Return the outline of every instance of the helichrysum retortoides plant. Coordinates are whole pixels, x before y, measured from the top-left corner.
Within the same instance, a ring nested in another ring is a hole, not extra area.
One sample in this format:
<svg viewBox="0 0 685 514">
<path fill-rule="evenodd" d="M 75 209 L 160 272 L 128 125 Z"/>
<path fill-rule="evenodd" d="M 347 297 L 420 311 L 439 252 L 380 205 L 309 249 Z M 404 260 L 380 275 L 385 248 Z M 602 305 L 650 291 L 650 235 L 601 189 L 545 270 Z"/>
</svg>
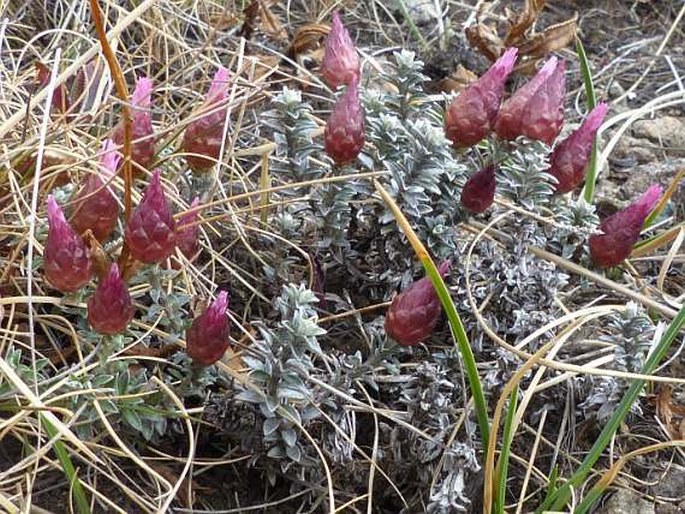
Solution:
<svg viewBox="0 0 685 514">
<path fill-rule="evenodd" d="M 149 362 L 135 362 L 129 371 L 106 357 L 136 342 L 166 357 L 154 360 L 154 372 L 181 398 L 197 407 L 208 397 L 206 435 L 222 451 L 242 450 L 251 457 L 248 464 L 273 482 L 286 480 L 293 491 L 326 481 L 318 449 L 332 468 L 336 486 L 358 495 L 361 471 L 367 472 L 368 399 L 390 417 L 379 416 L 375 461 L 409 500 L 405 512 L 451 512 L 469 508 L 480 450 L 470 418 L 455 440 L 452 432 L 464 409 L 459 356 L 444 344 L 448 340 L 437 295 L 392 215 L 358 173 L 371 171 L 400 207 L 417 234 L 439 262 L 486 372 L 485 393 L 495 394 L 520 363 L 517 358 L 486 340 L 466 295 L 465 268 L 470 264 L 471 294 L 485 321 L 508 343 L 515 344 L 558 316 L 568 278 L 551 263 L 530 255 L 529 246 L 546 248 L 577 262 L 616 266 L 628 255 L 659 195 L 652 191 L 623 213 L 620 223 L 607 219 L 600 227 L 592 206 L 571 198 L 583 182 L 589 151 L 607 110 L 601 103 L 578 128 L 563 135 L 564 63 L 551 58 L 534 77 L 509 96 L 505 92 L 518 52 L 509 48 L 476 83 L 452 98 L 427 95 L 422 62 L 405 50 L 390 56 L 380 76 L 362 76 L 359 56 L 337 13 L 326 46 L 321 76 L 333 92 L 324 102 L 318 90 L 310 98 L 291 88 L 273 96 L 268 113 L 257 113 L 260 135 L 277 146 L 268 159 L 269 178 L 274 186 L 321 179 L 320 183 L 270 192 L 268 209 L 259 212 L 269 232 L 245 238 L 261 261 L 256 266 L 239 242 L 221 256 L 238 276 L 250 276 L 271 305 L 246 292 L 242 280 L 233 283 L 231 304 L 243 336 L 235 345 L 242 380 L 227 382 L 225 363 L 218 363 L 230 345 L 227 291 L 221 291 L 205 309 L 191 309 L 191 294 L 181 292 L 180 280 L 200 273 L 207 297 L 206 283 L 219 260 L 207 239 L 205 255 L 198 255 L 199 198 L 175 220 L 162 183 L 189 180 L 190 172 L 206 174 L 221 157 L 229 82 L 227 69 L 221 68 L 178 140 L 177 170 L 160 158 L 160 167 L 135 186 L 145 190 L 128 223 L 119 223 L 118 180 L 109 180 L 120 164 L 112 142 L 105 143 L 98 173 L 89 174 L 67 205 L 67 219 L 49 206 L 50 232 L 45 243 L 45 273 L 50 284 L 68 275 L 60 270 L 74 265 L 63 291 L 81 290 L 88 309 L 67 307 L 80 316 L 79 331 L 104 360 L 92 377 L 71 379 L 69 390 L 111 388 L 123 398 L 102 403 L 147 439 L 176 424 L 170 415 L 144 411 L 146 405 L 164 406 L 144 388 Z M 147 155 L 133 155 L 147 169 L 152 165 L 151 82 L 142 78 L 132 100 L 134 117 L 150 142 Z M 88 251 L 80 237 L 89 229 L 111 254 L 106 275 L 91 281 Z M 474 246 L 467 262 L 463 223 L 476 228 L 500 215 L 496 230 Z M 630 370 L 640 368 L 645 342 L 637 337 L 615 349 Z M 50 261 L 53 223 L 77 250 L 70 258 Z M 624 388 L 592 383 L 594 400 L 579 407 L 596 413 L 598 399 L 612 405 Z M 176 249 L 198 268 L 179 272 L 162 264 Z M 519 213 L 507 213 L 509 202 L 555 222 L 554 229 Z M 114 261 L 123 241 L 131 259 L 120 267 Z M 606 333 L 613 338 L 639 332 L 623 325 Z M 384 300 L 391 302 L 386 310 L 354 310 Z M 327 310 L 355 312 L 353 316 L 322 319 Z M 213 221 L 219 238 L 232 230 L 230 224 Z M 83 410 L 86 424 L 97 423 L 97 411 Z M 607 257 L 607 248 L 621 247 L 621 255 Z M 185 340 L 186 352 L 168 347 Z M 374 500 L 395 493 L 377 490 Z M 343 176 L 348 180 L 328 183 L 326 178 Z M 161 336 L 139 328 L 154 326 Z M 177 203 L 188 205 L 194 194 Z M 317 441 L 316 449 L 303 430 Z M 216 199 L 201 197 L 209 206 Z"/>
</svg>

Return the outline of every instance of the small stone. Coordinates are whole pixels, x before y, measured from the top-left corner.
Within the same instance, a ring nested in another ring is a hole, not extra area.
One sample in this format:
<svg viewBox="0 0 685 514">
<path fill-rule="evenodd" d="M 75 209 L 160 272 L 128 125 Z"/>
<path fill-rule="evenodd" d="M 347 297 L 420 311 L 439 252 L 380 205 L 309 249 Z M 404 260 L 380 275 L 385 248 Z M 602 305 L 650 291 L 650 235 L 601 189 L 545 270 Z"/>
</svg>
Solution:
<svg viewBox="0 0 685 514">
<path fill-rule="evenodd" d="M 433 22 L 438 19 L 441 15 L 437 8 L 436 3 L 432 0 L 406 0 L 406 5 L 409 13 L 414 21 L 419 24 Z"/>
<path fill-rule="evenodd" d="M 679 153 L 685 151 L 685 120 L 677 117 L 669 116 L 665 116 L 654 119 L 640 120 L 634 123 L 632 127 L 633 135 L 637 137 L 647 139 L 654 144 L 662 145 Z"/>
<path fill-rule="evenodd" d="M 596 511 L 597 514 L 614 514 L 618 513 L 625 514 L 655 514 L 655 509 L 653 504 L 634 491 L 626 489 L 619 489 L 607 500 L 603 506 Z"/>
</svg>

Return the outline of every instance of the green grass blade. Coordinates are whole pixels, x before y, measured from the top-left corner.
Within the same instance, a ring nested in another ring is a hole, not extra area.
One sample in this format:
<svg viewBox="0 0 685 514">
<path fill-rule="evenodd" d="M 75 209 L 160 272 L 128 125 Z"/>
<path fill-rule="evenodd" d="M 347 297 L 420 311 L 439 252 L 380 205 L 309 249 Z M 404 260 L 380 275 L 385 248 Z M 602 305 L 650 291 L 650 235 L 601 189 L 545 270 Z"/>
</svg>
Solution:
<svg viewBox="0 0 685 514">
<path fill-rule="evenodd" d="M 494 512 L 497 514 L 504 514 L 505 501 L 509 459 L 511 451 L 511 446 L 513 439 L 513 425 L 518 402 L 518 385 L 514 387 L 510 396 L 509 404 L 502 437 L 502 447 L 500 457 L 497 468 L 498 472 L 497 476 L 498 480 Z"/>
<path fill-rule="evenodd" d="M 631 385 L 594 444 L 579 467 L 570 479 L 550 496 L 545 501 L 536 512 L 541 513 L 548 510 L 562 510 L 567 504 L 571 496 L 571 488 L 580 486 L 592 470 L 593 466 L 601 456 L 633 405 L 646 382 L 645 380 L 635 380 Z M 678 334 L 685 324 L 685 305 L 673 320 L 654 350 L 645 363 L 641 374 L 651 374 L 664 357 Z"/>
<path fill-rule="evenodd" d="M 583 45 L 580 38 L 576 37 L 576 49 L 586 94 L 586 100 L 588 113 L 596 106 L 596 96 L 589 62 Z M 597 175 L 597 167 L 598 147 L 596 137 L 592 147 L 587 167 L 586 179 L 583 194 L 584 200 L 591 205 L 594 197 Z"/>
<path fill-rule="evenodd" d="M 450 294 L 436 266 L 430 257 L 426 256 L 420 259 L 437 293 L 448 319 L 449 325 L 456 342 L 463 361 L 474 402 L 478 424 L 481 432 L 481 438 L 484 448 L 487 448 L 489 439 L 489 423 L 487 406 L 475 359 L 465 330 Z"/>
<path fill-rule="evenodd" d="M 462 359 L 473 398 L 477 419 L 481 434 L 481 438 L 484 448 L 488 447 L 490 431 L 487 406 L 474 355 L 471 349 L 467 335 L 456 308 L 447 288 L 436 266 L 425 247 L 416 235 L 408 221 L 397 204 L 378 181 L 374 179 L 372 184 L 392 213 L 401 229 L 407 238 L 426 271 L 427 275 L 431 281 L 441 302 L 443 308 L 446 313 L 451 331 Z"/>
<path fill-rule="evenodd" d="M 84 489 L 77 475 L 76 470 L 64 445 L 59 439 L 54 441 L 53 448 L 58 459 L 73 491 L 76 501 L 77 510 L 79 514 L 91 514 L 90 506 Z M 57 430 L 52 425 L 44 416 L 40 416 L 46 432 L 51 439 L 56 437 L 58 434 Z"/>
</svg>

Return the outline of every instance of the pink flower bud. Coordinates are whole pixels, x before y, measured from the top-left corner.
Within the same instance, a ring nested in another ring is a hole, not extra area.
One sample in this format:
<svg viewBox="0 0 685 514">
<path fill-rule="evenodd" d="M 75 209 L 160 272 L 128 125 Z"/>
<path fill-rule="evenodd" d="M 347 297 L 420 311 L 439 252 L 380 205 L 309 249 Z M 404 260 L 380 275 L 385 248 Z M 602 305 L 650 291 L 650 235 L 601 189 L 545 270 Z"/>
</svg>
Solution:
<svg viewBox="0 0 685 514">
<path fill-rule="evenodd" d="M 151 96 L 153 84 L 151 79 L 144 77 L 137 80 L 136 86 L 131 99 L 132 131 L 132 159 L 136 164 L 145 169 L 149 169 L 153 162 L 155 153 L 155 140 L 152 136 L 153 132 L 151 110 Z M 112 134 L 112 138 L 117 145 L 123 145 L 124 125 L 122 119 L 115 128 Z"/>
<path fill-rule="evenodd" d="M 210 171 L 220 156 L 221 147 L 223 142 L 224 129 L 227 113 L 223 108 L 202 116 L 189 124 L 185 131 L 182 143 L 182 149 L 189 154 L 200 154 L 198 155 L 186 155 L 185 158 L 192 171 L 196 173 L 204 173 Z M 208 110 L 224 101 L 228 97 L 229 71 L 221 66 L 216 72 L 206 98 L 202 106 L 202 110 Z"/>
<path fill-rule="evenodd" d="M 518 48 L 509 48 L 504 53 L 489 69 L 480 79 L 462 92 L 452 101 L 447 110 L 445 120 L 445 130 L 447 138 L 457 147 L 468 147 L 474 145 L 489 135 L 495 122 L 504 90 L 505 83 L 515 64 Z"/>
<path fill-rule="evenodd" d="M 549 145 L 553 143 L 561 130 L 564 119 L 563 105 L 565 93 L 565 63 L 552 56 L 530 81 L 516 91 L 500 108 L 495 125 L 495 131 L 500 138 L 510 140 L 522 135 L 529 138 L 542 141 Z"/>
<path fill-rule="evenodd" d="M 628 257 L 638 239 L 645 220 L 661 198 L 663 188 L 658 185 L 652 185 L 633 203 L 604 220 L 600 226 L 601 234 L 592 235 L 589 240 L 590 253 L 593 261 L 597 266 L 604 267 L 616 266 Z"/>
<path fill-rule="evenodd" d="M 205 366 L 211 365 L 221 358 L 229 346 L 230 324 L 226 313 L 228 305 L 228 295 L 227 291 L 221 291 L 216 299 L 201 315 L 194 319 L 190 327 L 186 332 L 187 353 L 195 363 Z"/>
<path fill-rule="evenodd" d="M 52 110 L 56 110 L 63 114 L 69 110 L 71 103 L 67 88 L 64 83 L 54 88 L 52 96 L 51 107 Z M 50 81 L 51 71 L 47 66 L 40 61 L 36 61 L 35 63 L 37 75 L 37 80 L 39 87 L 46 87 Z"/>
<path fill-rule="evenodd" d="M 325 51 L 321 66 L 321 72 L 326 82 L 331 88 L 336 89 L 342 85 L 349 85 L 360 76 L 360 61 L 355 47 L 350 37 L 349 33 L 342 23 L 338 12 L 334 11 L 332 15 L 331 29 L 325 41 Z"/>
<path fill-rule="evenodd" d="M 186 258 L 191 259 L 197 254 L 199 247 L 198 237 L 199 225 L 196 224 L 199 217 L 199 210 L 195 208 L 199 205 L 199 199 L 197 196 L 191 204 L 188 212 L 179 217 L 177 224 L 176 242 L 178 247 Z"/>
<path fill-rule="evenodd" d="M 117 265 L 113 262 L 106 277 L 98 285 L 94 293 L 87 303 L 89 324 L 97 333 L 109 335 L 116 334 L 125 330 L 135 311 L 126 285 L 122 279 Z"/>
<path fill-rule="evenodd" d="M 589 114 L 579 128 L 558 145 L 554 150 L 550 158 L 550 168 L 547 172 L 557 178 L 556 192 L 565 193 L 574 189 L 582 183 L 585 177 L 585 169 L 595 136 L 609 108 L 606 103 L 599 103 Z"/>
<path fill-rule="evenodd" d="M 107 139 L 102 146 L 103 154 L 100 159 L 100 168 L 96 174 L 90 174 L 85 181 L 84 185 L 74 200 L 71 215 L 71 222 L 77 232 L 81 234 L 90 229 L 97 240 L 101 242 L 107 239 L 115 228 L 120 210 L 115 196 L 106 184 L 115 174 L 120 160 L 119 154 L 114 150 L 115 146 L 113 140 Z"/>
<path fill-rule="evenodd" d="M 160 180 L 160 171 L 156 170 L 150 183 L 143 194 L 143 198 L 132 214 L 125 231 L 125 240 L 133 258 L 146 263 L 160 262 L 170 256 L 175 247 L 175 224 L 170 206 L 167 201 Z"/>
<path fill-rule="evenodd" d="M 355 159 L 361 151 L 365 142 L 365 129 L 364 114 L 359 95 L 359 80 L 354 80 L 347 88 L 336 104 L 326 124 L 324 134 L 324 146 L 326 154 L 338 165 L 347 163 Z"/>
<path fill-rule="evenodd" d="M 490 164 L 470 177 L 467 181 L 461 193 L 461 206 L 474 213 L 482 213 L 493 204 L 496 186 L 495 171 L 494 165 Z"/>
<path fill-rule="evenodd" d="M 49 195 L 47 199 L 47 209 L 49 226 L 47 239 L 43 251 L 45 277 L 52 286 L 63 292 L 70 292 L 78 290 L 89 281 L 92 273 L 92 263 L 85 244 L 81 238 L 72 228 L 66 220 L 62 210 L 53 196 Z"/>
<path fill-rule="evenodd" d="M 412 346 L 417 344 L 429 337 L 433 331 L 441 313 L 441 304 L 436 292 L 429 278 L 425 277 L 413 283 L 408 289 L 395 296 L 386 314 L 385 323 L 386 333 L 403 346 Z M 450 261 L 445 261 L 438 268 L 441 276 L 445 277 L 451 266 Z"/>
</svg>

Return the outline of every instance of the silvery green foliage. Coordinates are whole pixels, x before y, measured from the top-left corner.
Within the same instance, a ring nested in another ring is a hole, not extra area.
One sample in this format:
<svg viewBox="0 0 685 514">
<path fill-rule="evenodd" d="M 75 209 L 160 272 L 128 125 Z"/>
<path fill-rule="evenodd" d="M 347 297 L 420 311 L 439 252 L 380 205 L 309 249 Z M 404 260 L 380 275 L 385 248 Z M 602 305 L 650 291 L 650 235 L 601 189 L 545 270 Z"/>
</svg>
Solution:
<svg viewBox="0 0 685 514">
<path fill-rule="evenodd" d="M 318 179 L 334 174 L 352 175 L 357 169 L 350 167 L 335 167 L 324 153 L 321 143 L 311 138 L 311 134 L 318 127 L 312 117 L 313 106 L 303 100 L 300 92 L 285 88 L 272 102 L 274 108 L 264 116 L 266 126 L 272 130 L 277 149 L 272 169 L 274 176 L 285 182 L 294 183 Z M 361 193 L 368 192 L 368 186 L 352 178 L 346 181 L 321 184 L 313 187 L 299 187 L 281 192 L 277 196 L 309 196 L 309 201 L 290 204 L 277 218 L 276 229 L 280 222 L 299 220 L 300 226 L 293 230 L 292 222 L 280 227 L 288 230 L 279 234 L 294 241 L 314 240 L 317 248 L 331 250 L 340 262 L 349 251 L 350 245 L 347 234 L 351 219 L 352 203 Z"/>
<path fill-rule="evenodd" d="M 565 195 L 552 204 L 552 209 L 555 215 L 555 226 L 547 227 L 548 241 L 551 250 L 565 258 L 575 261 L 585 260 L 590 256 L 586 242 L 588 237 L 600 223 L 593 204 L 587 203 L 582 196 L 576 201 Z"/>
<path fill-rule="evenodd" d="M 644 310 L 633 302 L 629 302 L 625 310 L 611 315 L 608 320 L 607 327 L 607 333 L 600 340 L 614 345 L 614 359 L 611 369 L 641 374 L 646 357 L 654 343 L 655 326 Z M 585 399 L 579 406 L 585 418 L 594 417 L 600 424 L 609 419 L 630 385 L 630 381 L 622 378 L 595 376 L 577 378 L 576 382 L 580 390 L 579 397 Z M 635 403 L 633 407 L 634 412 L 640 412 L 639 404 Z"/>
<path fill-rule="evenodd" d="M 513 240 L 507 247 L 484 238 L 478 243 L 471 257 L 470 268 L 471 292 L 478 308 L 490 297 L 490 301 L 481 313 L 498 334 L 509 336 L 510 340 L 516 342 L 557 317 L 558 309 L 554 300 L 555 295 L 567 285 L 569 277 L 550 262 L 537 258 L 526 249 L 526 245 L 545 246 L 546 239 L 538 224 L 525 218 L 513 216 L 502 224 L 500 230 L 512 235 Z M 482 343 L 482 334 L 471 314 L 472 309 L 467 299 L 462 296 L 461 302 L 465 315 L 465 320 L 473 335 L 472 342 L 479 351 Z M 454 265 L 460 267 L 452 273 L 461 287 L 466 287 L 466 265 L 458 259 Z"/>
<path fill-rule="evenodd" d="M 423 65 L 412 52 L 404 51 L 394 54 L 395 64 L 381 78 L 396 87 L 394 92 L 370 90 L 364 93 L 367 129 L 367 139 L 374 147 L 373 159 L 375 168 L 385 170 L 389 174 L 378 179 L 400 207 L 421 240 L 426 242 L 433 255 L 441 261 L 456 250 L 453 228 L 461 219 L 458 188 L 454 182 L 465 180 L 466 168 L 456 160 L 450 144 L 444 135 L 441 104 L 427 96 L 423 90 L 423 84 L 426 78 L 421 72 Z M 367 231 L 364 238 L 375 242 L 366 258 L 368 262 L 380 261 L 388 264 L 375 273 L 371 270 L 370 279 L 395 286 L 400 282 L 405 287 L 412 279 L 415 271 L 416 259 L 406 239 L 398 229 L 393 215 L 381 204 L 368 205 L 360 216 L 371 223 L 364 224 Z"/>
<path fill-rule="evenodd" d="M 264 114 L 262 121 L 264 125 L 273 131 L 273 139 L 277 146 L 271 169 L 275 176 L 286 175 L 291 182 L 298 182 L 316 179 L 322 177 L 327 170 L 312 160 L 313 156 L 318 158 L 322 152 L 321 144 L 312 139 L 311 133 L 317 129 L 317 124 L 313 121 L 311 105 L 303 101 L 300 91 L 284 88 L 282 92 L 272 100 L 272 110 Z M 290 191 L 290 195 L 301 195 L 301 190 Z"/>
<path fill-rule="evenodd" d="M 430 495 L 430 502 L 427 507 L 427 513 L 432 514 L 449 514 L 455 512 L 465 512 L 469 511 L 470 500 L 466 493 L 467 483 L 480 469 L 477 456 L 473 447 L 460 442 L 456 442 L 444 450 L 443 461 L 440 477 Z"/>
<path fill-rule="evenodd" d="M 457 441 L 446 447 L 459 414 L 463 398 L 458 360 L 456 350 L 450 349 L 444 352 L 434 354 L 421 362 L 410 374 L 397 376 L 396 380 L 404 379 L 397 388 L 399 394 L 395 408 L 405 411 L 407 421 L 422 432 L 429 435 L 430 439 L 399 426 L 392 427 L 389 434 L 390 442 L 386 460 L 392 458 L 393 480 L 397 476 L 398 484 L 408 483 L 427 491 L 435 475 L 439 470 L 439 479 L 431 494 L 432 512 L 450 512 L 450 509 L 464 510 L 470 503 L 466 486 L 467 478 L 479 470 L 474 447 Z"/>
<path fill-rule="evenodd" d="M 499 194 L 532 211 L 537 211 L 541 208 L 549 206 L 554 194 L 554 183 L 556 179 L 544 171 L 549 168 L 548 159 L 550 152 L 550 147 L 539 141 L 534 141 L 520 136 L 515 142 L 503 142 L 505 146 L 498 149 L 497 154 L 502 156 L 498 159 L 499 165 L 497 179 L 497 190 Z"/>
<path fill-rule="evenodd" d="M 300 438 L 299 425 L 305 426 L 320 413 L 312 403 L 312 393 L 306 383 L 307 377 L 317 369 L 312 359 L 322 353 L 317 338 L 326 332 L 318 326 L 318 318 L 314 305 L 318 300 L 314 293 L 302 285 L 284 285 L 282 293 L 273 304 L 281 316 L 277 326 L 270 328 L 263 324 L 259 325 L 261 337 L 249 347 L 249 354 L 242 358 L 249 370 L 252 381 L 260 391 L 244 390 L 235 398 L 242 401 L 257 404 L 263 417 L 261 427 L 268 457 L 306 464 L 314 462 L 306 453 Z"/>
</svg>

